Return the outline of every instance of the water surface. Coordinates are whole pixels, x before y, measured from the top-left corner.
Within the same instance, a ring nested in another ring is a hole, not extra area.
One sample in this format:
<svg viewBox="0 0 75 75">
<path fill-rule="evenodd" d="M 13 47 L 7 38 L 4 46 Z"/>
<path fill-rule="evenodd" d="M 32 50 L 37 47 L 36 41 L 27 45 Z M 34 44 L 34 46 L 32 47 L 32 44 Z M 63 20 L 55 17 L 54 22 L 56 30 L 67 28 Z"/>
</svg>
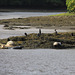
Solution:
<svg viewBox="0 0 75 75">
<path fill-rule="evenodd" d="M 20 50 L 16 50 L 10 49 L 12 50 L 8 49 L 10 50 L 0 50 L 0 75 L 75 75 L 75 50 L 71 49 L 69 49 L 65 50 L 65 49 L 62 50 L 58 49 L 60 50 L 50 49 L 28 49 Z"/>
</svg>

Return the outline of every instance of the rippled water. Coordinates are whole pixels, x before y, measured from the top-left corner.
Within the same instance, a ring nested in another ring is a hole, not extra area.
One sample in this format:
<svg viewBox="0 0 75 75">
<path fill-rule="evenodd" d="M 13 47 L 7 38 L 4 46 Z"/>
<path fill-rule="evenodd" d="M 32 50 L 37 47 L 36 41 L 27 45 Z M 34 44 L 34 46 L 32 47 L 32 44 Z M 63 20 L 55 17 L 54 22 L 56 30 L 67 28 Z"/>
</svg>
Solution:
<svg viewBox="0 0 75 75">
<path fill-rule="evenodd" d="M 14 50 L 10 49 L 12 50 L 0 50 L 0 75 L 75 75 L 75 50 L 70 50 L 72 49 L 66 50 L 62 49 L 64 50 L 47 49 L 31 49 L 25 50 L 27 49 L 21 50 Z"/>
</svg>

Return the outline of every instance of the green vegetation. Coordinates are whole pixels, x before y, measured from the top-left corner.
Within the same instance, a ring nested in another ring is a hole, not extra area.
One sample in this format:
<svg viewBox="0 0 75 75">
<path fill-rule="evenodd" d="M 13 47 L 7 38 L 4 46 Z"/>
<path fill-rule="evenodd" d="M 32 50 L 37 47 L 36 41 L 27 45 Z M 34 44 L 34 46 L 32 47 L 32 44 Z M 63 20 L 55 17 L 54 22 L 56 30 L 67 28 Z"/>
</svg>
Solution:
<svg viewBox="0 0 75 75">
<path fill-rule="evenodd" d="M 51 15 L 52 16 L 75 16 L 75 14 L 73 13 L 60 13 L 62 14 Z"/>
<path fill-rule="evenodd" d="M 14 7 L 18 8 L 16 7 L 22 8 L 20 7 L 25 8 L 32 8 L 30 9 L 35 8 L 39 8 L 37 9 L 41 8 L 43 8 L 46 9 L 44 8 L 50 9 L 55 8 L 56 10 L 56 7 L 61 8 L 62 8 L 66 7 L 65 3 L 66 5 L 65 0 L 0 0 L 0 7 L 11 8 L 9 7 Z"/>
<path fill-rule="evenodd" d="M 53 43 L 58 41 L 59 42 L 63 43 L 62 44 L 60 47 L 61 49 L 66 48 L 75 48 L 75 34 L 74 32 L 72 37 L 71 32 L 70 33 L 66 32 L 68 33 L 58 33 L 56 36 L 55 33 L 51 34 L 43 34 L 42 32 L 41 36 L 38 36 L 38 34 L 30 34 L 27 36 L 22 36 L 10 37 L 9 39 L 13 41 L 14 41 L 15 45 L 16 46 L 20 45 L 24 46 L 24 48 L 32 49 L 35 48 L 56 48 L 54 47 L 53 47 Z M 0 43 L 2 43 L 6 44 L 7 40 L 8 39 L 2 39 L 1 38 Z M 57 48 L 59 48 L 58 46 Z M 66 40 L 66 38 L 67 38 L 67 39 Z"/>
<path fill-rule="evenodd" d="M 75 14 L 75 0 L 66 0 L 67 10 L 70 12 L 74 12 Z"/>
</svg>

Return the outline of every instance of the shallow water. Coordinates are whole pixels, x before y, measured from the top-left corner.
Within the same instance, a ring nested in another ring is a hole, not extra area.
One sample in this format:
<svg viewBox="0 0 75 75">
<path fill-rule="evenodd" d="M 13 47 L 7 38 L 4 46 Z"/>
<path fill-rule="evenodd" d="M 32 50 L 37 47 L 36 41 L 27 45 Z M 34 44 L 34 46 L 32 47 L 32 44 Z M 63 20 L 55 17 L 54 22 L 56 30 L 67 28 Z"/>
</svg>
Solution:
<svg viewBox="0 0 75 75">
<path fill-rule="evenodd" d="M 3 29 L 3 25 L 0 25 L 0 39 L 7 38 L 13 36 L 24 36 L 24 33 L 30 34 L 31 33 L 38 33 L 39 32 L 39 28 L 35 28 L 25 29 L 19 29 L 11 30 L 7 30 Z M 54 33 L 55 32 L 54 29 L 41 29 L 41 32 L 44 33 Z M 56 31 L 61 32 L 67 32 L 72 30 L 63 30 L 59 29 Z"/>
<path fill-rule="evenodd" d="M 0 75 L 75 75 L 75 50 L 72 49 L 71 51 L 71 49 L 67 50 L 69 49 L 65 50 L 65 49 L 62 50 L 58 49 L 60 50 L 50 49 L 30 49 L 26 50 L 28 49 L 20 50 L 16 50 L 10 49 L 12 50 L 8 49 L 10 50 L 0 50 Z"/>
</svg>

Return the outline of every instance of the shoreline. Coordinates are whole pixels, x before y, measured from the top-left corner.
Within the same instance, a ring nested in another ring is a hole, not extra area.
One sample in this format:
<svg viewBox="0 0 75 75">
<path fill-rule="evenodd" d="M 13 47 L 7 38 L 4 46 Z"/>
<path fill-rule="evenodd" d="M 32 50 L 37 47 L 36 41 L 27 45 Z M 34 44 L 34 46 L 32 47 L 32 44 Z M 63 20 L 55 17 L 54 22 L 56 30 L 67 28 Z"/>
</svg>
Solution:
<svg viewBox="0 0 75 75">
<path fill-rule="evenodd" d="M 17 9 L 11 8 L 13 9 L 3 8 L 4 9 L 0 8 L 0 12 L 67 12 L 67 10 L 66 9 L 60 10 L 62 9 L 54 9 L 56 10 L 52 9 L 54 10 L 50 9 L 52 10 L 48 9 Z"/>
</svg>

